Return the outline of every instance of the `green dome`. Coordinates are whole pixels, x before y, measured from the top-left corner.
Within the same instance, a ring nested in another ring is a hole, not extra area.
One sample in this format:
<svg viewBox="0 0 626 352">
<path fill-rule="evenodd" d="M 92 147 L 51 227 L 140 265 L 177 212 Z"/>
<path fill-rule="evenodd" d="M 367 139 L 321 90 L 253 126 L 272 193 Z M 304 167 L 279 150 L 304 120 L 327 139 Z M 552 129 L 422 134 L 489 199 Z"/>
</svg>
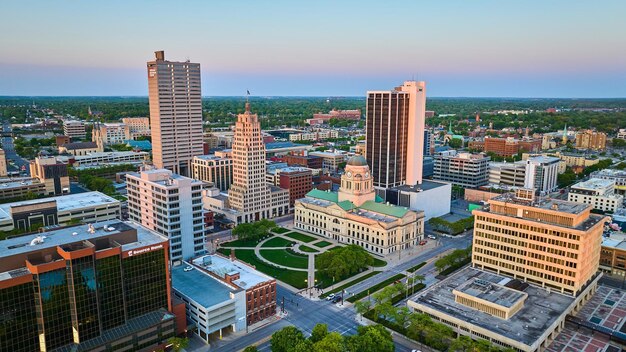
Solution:
<svg viewBox="0 0 626 352">
<path fill-rule="evenodd" d="M 366 160 L 363 156 L 359 155 L 357 155 L 352 157 L 348 160 L 347 165 L 356 166 L 366 166 L 368 165 Z"/>
</svg>

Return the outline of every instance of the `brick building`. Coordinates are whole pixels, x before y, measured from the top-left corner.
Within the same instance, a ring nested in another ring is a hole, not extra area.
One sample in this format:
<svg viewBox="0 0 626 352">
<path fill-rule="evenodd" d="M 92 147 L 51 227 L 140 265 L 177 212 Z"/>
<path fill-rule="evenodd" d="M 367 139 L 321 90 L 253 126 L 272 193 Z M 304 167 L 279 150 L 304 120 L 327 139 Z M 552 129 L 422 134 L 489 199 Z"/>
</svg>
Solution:
<svg viewBox="0 0 626 352">
<path fill-rule="evenodd" d="M 311 170 L 300 168 L 289 168 L 281 171 L 279 174 L 279 187 L 289 190 L 289 204 L 290 208 L 294 207 L 295 200 L 302 198 L 312 189 L 312 174 Z"/>
</svg>

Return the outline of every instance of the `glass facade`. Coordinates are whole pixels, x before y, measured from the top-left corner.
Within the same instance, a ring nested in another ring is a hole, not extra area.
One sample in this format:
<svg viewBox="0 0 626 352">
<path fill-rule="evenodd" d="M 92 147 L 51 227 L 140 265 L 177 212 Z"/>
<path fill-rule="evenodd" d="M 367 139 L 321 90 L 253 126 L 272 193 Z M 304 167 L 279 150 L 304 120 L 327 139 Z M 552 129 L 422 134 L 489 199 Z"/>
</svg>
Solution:
<svg viewBox="0 0 626 352">
<path fill-rule="evenodd" d="M 149 312 L 157 310 L 160 308 L 168 309 L 168 303 L 165 255 L 163 249 L 133 257 L 129 257 L 123 260 L 124 284 L 128 318 L 130 319 Z"/>
<path fill-rule="evenodd" d="M 0 290 L 0 352 L 29 352 L 38 350 L 38 344 L 37 325 L 34 302 L 34 292 L 33 283 L 27 283 Z"/>
<path fill-rule="evenodd" d="M 53 349 L 73 342 L 69 297 L 68 284 L 65 268 L 35 275 L 35 292 L 39 293 L 40 299 L 35 301 L 38 318 L 37 323 L 40 335 L 40 343 L 42 351 Z"/>
<path fill-rule="evenodd" d="M 96 278 L 99 303 L 100 303 L 100 317 L 103 330 L 107 330 L 125 323 L 124 299 L 123 294 L 123 287 L 121 267 L 121 260 L 120 256 L 113 256 L 96 260 Z"/>
<path fill-rule="evenodd" d="M 72 324 L 74 336 L 74 342 L 79 343 L 100 335 L 100 326 L 98 316 L 98 307 L 94 261 L 93 256 L 89 256 L 71 260 L 67 262 L 68 286 L 70 293 L 70 306 L 72 317 Z"/>
</svg>

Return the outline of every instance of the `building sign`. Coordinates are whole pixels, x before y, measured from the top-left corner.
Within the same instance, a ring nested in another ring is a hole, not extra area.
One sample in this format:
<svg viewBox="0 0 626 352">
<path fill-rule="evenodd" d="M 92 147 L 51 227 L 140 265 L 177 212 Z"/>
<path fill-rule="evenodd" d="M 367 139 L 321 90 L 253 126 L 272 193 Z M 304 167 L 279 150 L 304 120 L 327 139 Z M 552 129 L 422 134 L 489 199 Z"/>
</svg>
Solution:
<svg viewBox="0 0 626 352">
<path fill-rule="evenodd" d="M 126 252 L 127 256 L 129 257 L 146 253 L 161 249 L 163 248 L 163 244 L 158 244 L 160 245 L 156 245 L 133 250 Z"/>
</svg>

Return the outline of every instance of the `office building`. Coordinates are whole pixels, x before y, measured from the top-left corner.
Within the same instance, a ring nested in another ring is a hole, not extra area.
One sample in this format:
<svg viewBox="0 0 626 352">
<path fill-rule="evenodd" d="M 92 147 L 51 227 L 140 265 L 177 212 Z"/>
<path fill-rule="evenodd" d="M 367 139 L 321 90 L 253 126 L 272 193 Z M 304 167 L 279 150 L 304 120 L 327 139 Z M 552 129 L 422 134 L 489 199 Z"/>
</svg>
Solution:
<svg viewBox="0 0 626 352">
<path fill-rule="evenodd" d="M 584 304 L 594 293 L 601 275 L 597 273 L 599 265 L 602 232 L 606 217 L 590 213 L 591 206 L 553 199 L 537 199 L 533 189 L 518 189 L 515 194 L 509 193 L 490 199 L 488 210 L 474 210 L 475 221 L 472 251 L 472 266 L 463 269 L 429 288 L 407 303 L 410 309 L 427 314 L 434 319 L 451 327 L 456 333 L 475 339 L 484 339 L 500 347 L 531 352 L 543 351 L 564 326 L 566 316 Z"/>
<path fill-rule="evenodd" d="M 165 61 L 164 51 L 156 51 L 154 60 L 147 63 L 149 92 L 150 120 L 153 151 L 153 162 L 156 167 L 168 169 L 177 174 L 188 177 L 192 175 L 191 164 L 194 156 L 203 154 L 202 141 L 202 113 L 201 90 L 200 63 Z"/>
<path fill-rule="evenodd" d="M 291 142 L 266 142 L 264 141 L 266 152 L 267 157 L 287 155 L 293 153 L 301 153 L 306 152 L 314 148 L 312 145 L 304 144 L 299 144 Z"/>
<path fill-rule="evenodd" d="M 91 223 L 112 220 L 120 218 L 121 206 L 119 201 L 100 192 L 89 192 L 39 199 L 27 200 L 10 203 L 0 204 L 0 231 L 10 231 L 14 229 L 20 229 L 28 232 L 35 231 L 41 227 L 60 225 L 64 226 L 76 223 Z"/>
<path fill-rule="evenodd" d="M 542 139 L 516 139 L 511 137 L 503 138 L 485 137 L 483 142 L 473 142 L 469 144 L 469 148 L 487 153 L 491 152 L 499 156 L 510 157 L 519 153 L 520 152 L 541 152 Z"/>
<path fill-rule="evenodd" d="M 184 264 L 172 268 L 172 287 L 174 296 L 185 302 L 186 314 L 188 323 L 195 326 L 194 332 L 206 343 L 210 344 L 212 335 L 217 334 L 216 338 L 221 338 L 227 333 L 245 331 L 246 325 L 246 298 L 244 290 L 234 285 L 220 279 L 185 261 Z"/>
<path fill-rule="evenodd" d="M 594 209 L 607 212 L 615 212 L 617 209 L 622 207 L 624 198 L 623 196 L 615 193 L 615 182 L 611 180 L 596 178 L 591 178 L 589 180 L 577 183 L 569 187 L 568 200 L 572 202 L 587 204 L 591 205 Z"/>
<path fill-rule="evenodd" d="M 423 155 L 426 156 L 430 156 L 434 154 L 434 150 L 435 142 L 434 134 L 429 130 L 425 130 L 424 133 L 424 140 Z"/>
<path fill-rule="evenodd" d="M 7 166 L 6 155 L 3 149 L 0 149 L 0 177 L 6 177 L 7 175 Z"/>
<path fill-rule="evenodd" d="M 216 187 L 222 191 L 227 191 L 230 187 L 233 181 L 233 164 L 232 159 L 219 157 L 212 155 L 201 155 L 199 156 L 194 156 L 192 162 L 193 178 L 199 180 L 211 183 Z"/>
<path fill-rule="evenodd" d="M 508 162 L 489 162 L 489 184 L 510 187 L 524 187 L 525 179 L 526 163 L 522 161 L 510 163 Z"/>
<path fill-rule="evenodd" d="M 306 194 L 306 197 L 295 201 L 294 228 L 313 233 L 332 239 L 341 243 L 359 245 L 369 252 L 382 256 L 386 256 L 417 245 L 423 237 L 424 231 L 424 212 L 412 211 L 407 208 L 384 203 L 382 199 L 376 195 L 373 184 L 373 177 L 370 173 L 368 164 L 363 156 L 354 156 L 347 163 L 345 172 L 341 177 L 341 186 L 338 192 L 324 191 L 315 189 Z"/>
<path fill-rule="evenodd" d="M 100 151 L 103 151 L 106 146 L 119 144 L 123 144 L 126 139 L 126 125 L 121 123 L 95 123 L 93 127 L 92 136 L 92 141 L 98 145 Z"/>
<path fill-rule="evenodd" d="M 422 183 L 422 173 L 424 142 L 425 108 L 426 94 L 425 82 L 408 81 L 391 91 L 367 91 L 366 118 L 366 158 L 370 164 L 374 180 L 374 186 L 378 188 L 387 188 L 406 184 L 413 185 Z"/>
<path fill-rule="evenodd" d="M 30 162 L 30 173 L 31 177 L 36 178 L 45 185 L 45 195 L 61 195 L 70 193 L 70 185 L 67 164 L 58 161 L 53 157 L 36 157 L 35 160 Z"/>
<path fill-rule="evenodd" d="M 230 258 L 226 258 L 220 255 L 207 255 L 193 259 L 192 263 L 194 267 L 209 273 L 214 277 L 225 283 L 244 291 L 245 301 L 245 321 L 248 326 L 259 322 L 276 314 L 276 280 L 258 271 L 253 267 L 245 263 L 238 260 L 231 254 Z"/>
<path fill-rule="evenodd" d="M 335 151 L 316 151 L 314 152 L 310 152 L 308 155 L 322 158 L 322 168 L 328 172 L 335 173 L 338 169 L 340 164 L 346 161 L 346 155 L 343 153 Z"/>
<path fill-rule="evenodd" d="M 385 202 L 402 207 L 405 207 L 418 212 L 423 212 L 424 216 L 424 221 L 427 221 L 433 217 L 439 217 L 450 213 L 451 209 L 451 201 L 452 187 L 450 183 L 424 179 L 420 185 L 411 186 L 405 185 L 384 189 L 376 189 L 376 194 Z"/>
<path fill-rule="evenodd" d="M 313 178 L 312 172 L 310 169 L 295 167 L 287 167 L 279 170 L 278 175 L 279 188 L 286 189 L 289 191 L 289 204 L 290 208 L 293 208 L 296 200 L 305 197 L 308 192 L 312 189 Z"/>
<path fill-rule="evenodd" d="M 266 184 L 266 152 L 261 133 L 260 125 L 257 115 L 250 112 L 250 104 L 246 103 L 245 113 L 239 114 L 235 129 L 235 133 L 232 151 L 233 167 L 233 183 L 228 192 L 228 205 L 235 213 L 228 211 L 224 213 L 235 223 L 247 223 L 284 215 L 288 212 L 289 202 L 288 191 Z"/>
<path fill-rule="evenodd" d="M 526 165 L 524 186 L 525 188 L 534 189 L 541 195 L 545 195 L 558 189 L 558 184 L 557 179 L 560 159 L 556 157 L 535 156 L 529 158 L 525 161 Z"/>
<path fill-rule="evenodd" d="M 146 136 L 151 136 L 150 125 L 150 119 L 147 117 L 127 117 L 122 119 L 122 123 L 125 127 L 125 140 L 135 140 L 139 137 Z"/>
<path fill-rule="evenodd" d="M 601 151 L 606 149 L 606 133 L 589 130 L 584 130 L 576 133 L 575 148 L 579 149 L 583 149 L 596 150 Z"/>
<path fill-rule="evenodd" d="M 94 142 L 75 142 L 73 143 L 69 143 L 58 146 L 59 154 L 68 154 L 74 156 L 82 156 L 87 155 L 92 153 L 103 152 L 103 148 L 99 146 Z"/>
<path fill-rule="evenodd" d="M 131 223 L 113 221 L 60 229 L 0 241 L 0 317 L 0 350 L 20 352 L 45 351 L 88 351 L 139 350 L 150 347 L 156 348 L 158 344 L 176 335 L 176 319 L 172 312 L 170 293 L 167 239 L 151 231 Z"/>
<path fill-rule="evenodd" d="M 435 159 L 433 180 L 436 180 L 448 182 L 462 187 L 477 188 L 488 184 L 489 180 L 489 165 L 490 157 L 480 154 L 461 153 L 457 154 L 453 153 L 449 155 L 435 155 Z"/>
<path fill-rule="evenodd" d="M 301 166 L 306 167 L 312 169 L 323 169 L 323 157 L 311 155 L 286 155 L 281 159 L 287 163 L 291 166 Z"/>
<path fill-rule="evenodd" d="M 85 139 L 86 135 L 85 125 L 84 122 L 75 120 L 65 120 L 63 123 L 63 127 L 64 135 L 74 139 L 81 140 Z"/>
<path fill-rule="evenodd" d="M 617 194 L 626 195 L 626 170 L 608 169 L 604 169 L 602 170 L 595 171 L 590 174 L 590 178 L 596 178 L 610 180 L 614 181 L 615 185 L 615 191 Z"/>
<path fill-rule="evenodd" d="M 165 169 L 155 169 L 126 174 L 129 219 L 138 223 L 170 239 L 170 258 L 173 264 L 177 264 L 182 261 L 205 253 L 204 242 L 205 237 L 204 218 L 202 200 L 202 193 L 203 182 L 175 174 Z"/>
</svg>

